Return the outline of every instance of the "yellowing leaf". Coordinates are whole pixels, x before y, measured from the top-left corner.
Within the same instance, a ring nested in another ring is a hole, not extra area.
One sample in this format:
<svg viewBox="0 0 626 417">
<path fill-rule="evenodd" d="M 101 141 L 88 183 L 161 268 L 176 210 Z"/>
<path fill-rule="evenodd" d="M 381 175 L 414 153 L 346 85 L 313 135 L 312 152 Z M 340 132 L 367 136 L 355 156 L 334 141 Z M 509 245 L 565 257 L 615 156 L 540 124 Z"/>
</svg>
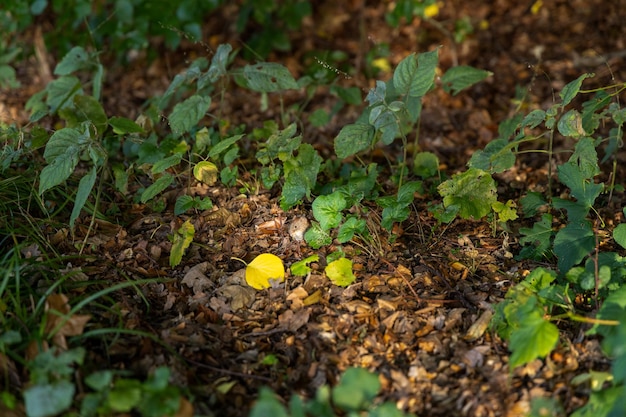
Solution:
<svg viewBox="0 0 626 417">
<path fill-rule="evenodd" d="M 208 161 L 202 161 L 195 165 L 193 172 L 195 178 L 205 184 L 209 185 L 213 185 L 217 181 L 218 175 L 218 169 L 216 165 Z"/>
<path fill-rule="evenodd" d="M 356 278 L 352 271 L 352 261 L 346 258 L 340 258 L 328 264 L 325 269 L 325 273 L 332 283 L 336 285 L 345 287 L 351 284 Z"/>
<path fill-rule="evenodd" d="M 424 10 L 424 17 L 428 18 L 432 18 L 436 16 L 439 12 L 439 5 L 436 3 L 426 7 Z"/>
<path fill-rule="evenodd" d="M 285 272 L 283 263 L 281 259 L 275 255 L 267 253 L 259 255 L 251 262 L 246 266 L 245 276 L 246 282 L 252 287 L 258 290 L 261 290 L 272 286 L 272 281 L 277 282 L 283 282 L 285 278 Z"/>
</svg>

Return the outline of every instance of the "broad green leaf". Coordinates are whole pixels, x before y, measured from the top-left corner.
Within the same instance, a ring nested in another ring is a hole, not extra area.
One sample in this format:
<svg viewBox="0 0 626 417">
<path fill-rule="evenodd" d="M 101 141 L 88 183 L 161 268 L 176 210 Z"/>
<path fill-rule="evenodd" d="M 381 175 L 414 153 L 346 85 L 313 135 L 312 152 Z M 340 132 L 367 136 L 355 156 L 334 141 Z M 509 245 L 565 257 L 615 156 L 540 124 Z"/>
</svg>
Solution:
<svg viewBox="0 0 626 417">
<path fill-rule="evenodd" d="M 558 231 L 554 240 L 554 252 L 558 258 L 558 268 L 561 273 L 566 273 L 572 267 L 578 264 L 595 249 L 595 235 L 588 221 L 584 222 L 570 223 Z"/>
<path fill-rule="evenodd" d="M 417 175 L 422 178 L 427 178 L 436 176 L 438 172 L 439 168 L 439 160 L 437 156 L 433 153 L 429 152 L 420 152 L 415 155 L 413 163 L 413 172 Z"/>
<path fill-rule="evenodd" d="M 209 158 L 214 158 L 218 156 L 225 151 L 232 145 L 238 141 L 246 135 L 243 134 L 239 134 L 221 140 L 214 146 L 210 149 L 209 154 Z"/>
<path fill-rule="evenodd" d="M 344 159 L 370 147 L 373 141 L 375 130 L 373 126 L 367 123 L 357 123 L 345 125 L 335 139 L 334 145 L 335 153 L 339 159 Z"/>
<path fill-rule="evenodd" d="M 218 47 L 211 61 L 211 64 L 206 74 L 208 81 L 212 83 L 218 80 L 221 76 L 227 75 L 227 71 L 226 67 L 228 63 L 229 55 L 232 50 L 232 46 L 229 44 L 222 44 L 218 46 Z M 202 77 L 199 82 L 199 86 L 200 88 L 204 87 Z"/>
<path fill-rule="evenodd" d="M 307 265 L 313 262 L 319 262 L 319 255 L 315 254 L 308 257 L 292 264 L 290 268 L 291 273 L 296 276 L 306 276 L 310 273 L 312 269 Z"/>
<path fill-rule="evenodd" d="M 434 83 L 435 72 L 438 62 L 438 48 L 430 52 L 418 54 L 412 54 L 403 59 L 398 65 L 394 72 L 393 79 L 394 86 L 401 94 L 405 94 L 412 97 L 422 97 L 433 87 Z"/>
<path fill-rule="evenodd" d="M 559 94 L 562 100 L 561 106 L 566 107 L 579 92 L 582 85 L 582 83 L 585 79 L 595 76 L 591 73 L 587 73 L 580 76 L 575 80 L 571 82 L 564 86 L 560 94 Z"/>
<path fill-rule="evenodd" d="M 340 192 L 336 191 L 329 195 L 320 195 L 313 201 L 312 206 L 313 215 L 318 222 L 323 230 L 328 230 L 337 227 L 341 223 L 342 217 L 342 212 L 346 207 L 347 204 L 345 199 Z"/>
<path fill-rule="evenodd" d="M 172 246 L 170 254 L 170 266 L 175 267 L 180 264 L 185 251 L 190 245 L 193 240 L 195 233 L 195 229 L 190 220 L 186 220 L 177 231 L 173 234 L 172 241 Z"/>
<path fill-rule="evenodd" d="M 599 167 L 595 141 L 589 137 L 585 137 L 577 142 L 573 153 L 567 162 L 578 165 L 582 176 L 589 179 L 597 175 L 601 172 Z"/>
<path fill-rule="evenodd" d="M 407 206 L 413 202 L 415 197 L 414 194 L 422 191 L 422 181 L 411 181 L 402 185 L 398 191 L 397 196 L 397 202 L 401 205 Z"/>
<path fill-rule="evenodd" d="M 523 237 L 520 238 L 520 244 L 524 246 L 518 257 L 521 259 L 528 259 L 541 260 L 545 258 L 551 246 L 551 239 L 553 235 L 552 224 L 552 216 L 549 214 L 543 214 L 541 220 L 535 223 L 532 228 L 520 228 L 519 232 Z"/>
<path fill-rule="evenodd" d="M 108 121 L 112 128 L 114 133 L 120 135 L 132 133 L 143 133 L 144 129 L 139 125 L 133 121 L 129 119 L 121 117 L 111 117 Z"/>
<path fill-rule="evenodd" d="M 166 173 L 158 179 L 151 185 L 146 189 L 142 192 L 140 199 L 141 203 L 145 203 L 150 200 L 163 191 L 173 182 L 174 178 L 171 174 Z"/>
<path fill-rule="evenodd" d="M 151 172 L 154 174 L 162 173 L 163 172 L 170 167 L 178 165 L 182 159 L 182 154 L 178 153 L 169 156 L 156 162 L 151 169 Z"/>
<path fill-rule="evenodd" d="M 142 388 L 140 381 L 129 379 L 121 379 L 116 382 L 114 388 L 108 393 L 107 402 L 108 406 L 113 410 L 117 412 L 128 413 L 141 402 Z"/>
<path fill-rule="evenodd" d="M 345 412 L 357 414 L 362 410 L 367 410 L 381 389 L 381 384 L 376 374 L 374 374 L 363 368 L 353 368 L 347 369 L 341 377 L 339 384 L 332 390 L 332 396 L 333 404 Z"/>
<path fill-rule="evenodd" d="M 333 85 L 329 88 L 331 93 L 336 95 L 348 104 L 354 105 L 358 105 L 362 103 L 362 96 L 361 89 L 357 87 L 344 87 Z"/>
<path fill-rule="evenodd" d="M 184 213 L 188 210 L 194 208 L 194 198 L 188 195 L 184 195 L 179 197 L 176 201 L 174 210 L 174 214 L 178 216 L 179 215 Z"/>
<path fill-rule="evenodd" d="M 620 417 L 626 415 L 626 388 L 621 385 L 612 385 L 599 390 L 592 390 L 589 399 L 586 404 L 572 413 L 570 417 Z"/>
<path fill-rule="evenodd" d="M 400 128 L 398 119 L 396 114 L 383 105 L 372 108 L 369 117 L 369 122 L 375 129 L 381 133 L 380 138 L 385 145 L 389 145 L 400 133 Z"/>
<path fill-rule="evenodd" d="M 387 92 L 387 85 L 384 81 L 377 80 L 374 88 L 370 89 L 367 95 L 365 101 L 369 102 L 369 106 L 372 107 L 377 105 L 384 104 Z"/>
<path fill-rule="evenodd" d="M 525 218 L 533 217 L 538 211 L 541 207 L 547 204 L 545 197 L 541 193 L 532 191 L 520 199 L 520 204 Z"/>
<path fill-rule="evenodd" d="M 103 370 L 94 372 L 85 377 L 85 384 L 91 388 L 96 391 L 102 391 L 110 387 L 111 383 L 113 382 L 113 378 L 114 374 L 112 370 Z"/>
<path fill-rule="evenodd" d="M 72 99 L 73 105 L 62 108 L 58 112 L 59 116 L 66 121 L 66 126 L 70 128 L 79 126 L 83 122 L 87 122 L 95 128 L 95 132 L 97 136 L 103 136 L 108 124 L 108 119 L 101 104 L 93 97 L 80 94 L 75 94 Z"/>
<path fill-rule="evenodd" d="M 473 153 L 468 164 L 471 168 L 476 168 L 493 173 L 499 173 L 509 169 L 515 164 L 516 157 L 508 140 L 506 139 L 497 139 L 488 143 L 483 150 L 479 150 Z"/>
<path fill-rule="evenodd" d="M 493 74 L 492 72 L 468 66 L 457 66 L 451 68 L 441 77 L 442 87 L 448 93 L 452 92 L 453 95 L 457 95 L 460 91 L 473 85 L 487 78 Z"/>
<path fill-rule="evenodd" d="M 439 185 L 438 190 L 443 197 L 443 202 L 445 207 L 454 206 L 460 207 L 458 213 L 462 218 L 467 219 L 472 218 L 479 219 L 485 216 L 490 212 L 492 205 L 496 201 L 496 187 L 495 182 L 487 172 L 475 168 L 472 168 L 462 173 L 454 175 L 452 178 Z"/>
<path fill-rule="evenodd" d="M 392 229 L 394 223 L 398 223 L 402 222 L 407 219 L 410 213 L 410 208 L 406 205 L 397 203 L 395 204 L 384 208 L 382 214 L 381 226 L 389 231 Z"/>
<path fill-rule="evenodd" d="M 173 133 L 176 135 L 181 135 L 184 133 L 191 131 L 192 128 L 198 124 L 200 120 L 204 117 L 210 106 L 211 102 L 211 98 L 194 95 L 184 101 L 175 105 L 173 110 L 169 117 L 169 123 Z"/>
<path fill-rule="evenodd" d="M 43 194 L 47 190 L 55 186 L 60 184 L 70 176 L 78 163 L 81 151 L 89 140 L 89 133 L 80 133 L 77 129 L 69 128 L 65 128 L 59 130 L 52 135 L 48 143 L 44 152 L 44 157 L 49 164 L 41 171 L 40 175 L 39 194 Z"/>
<path fill-rule="evenodd" d="M 259 290 L 272 287 L 274 283 L 283 282 L 285 279 L 285 272 L 283 262 L 278 256 L 268 253 L 264 253 L 259 255 L 247 265 L 245 272 L 245 278 L 247 283 L 253 288 Z"/>
<path fill-rule="evenodd" d="M 80 81 L 77 77 L 71 76 L 63 76 L 50 82 L 46 87 L 47 96 L 46 103 L 49 107 L 51 113 L 56 113 L 59 109 L 71 104 L 72 97 L 77 94 L 83 94 L 83 92 Z"/>
<path fill-rule="evenodd" d="M 71 382 L 67 380 L 61 380 L 51 383 L 31 386 L 25 389 L 23 394 L 27 417 L 53 417 L 67 410 L 72 404 L 74 397 L 75 389 L 75 385 Z"/>
<path fill-rule="evenodd" d="M 317 249 L 323 246 L 328 245 L 332 243 L 332 239 L 328 232 L 321 228 L 318 222 L 312 222 L 311 226 L 305 233 L 304 238 L 308 245 L 313 249 Z"/>
<path fill-rule="evenodd" d="M 579 166 L 568 161 L 567 163 L 560 165 L 557 170 L 558 171 L 559 181 L 570 188 L 572 197 L 576 199 L 578 204 L 582 205 L 588 208 L 592 207 L 596 199 L 602 191 L 603 187 L 603 184 L 595 184 L 589 179 L 584 177 Z"/>
<path fill-rule="evenodd" d="M 56 66 L 54 71 L 54 75 L 64 76 L 83 69 L 88 69 L 95 64 L 89 53 L 87 53 L 82 47 L 76 46 L 69 51 Z"/>
<path fill-rule="evenodd" d="M 284 184 L 281 197 L 281 207 L 286 210 L 299 202 L 304 197 L 309 198 L 311 192 L 317 181 L 317 177 L 322 161 L 322 159 L 312 145 L 308 144 L 301 144 L 298 149 L 298 153 L 296 157 L 292 157 L 284 161 L 285 184 Z"/>
<path fill-rule="evenodd" d="M 340 227 L 337 234 L 337 241 L 341 243 L 349 242 L 353 238 L 355 234 L 364 234 L 367 230 L 366 220 L 354 217 L 349 217 Z"/>
<path fill-rule="evenodd" d="M 284 406 L 273 391 L 266 387 L 261 387 L 258 398 L 254 404 L 250 412 L 249 417 L 266 417 L 270 416 L 275 417 L 291 417 Z"/>
<path fill-rule="evenodd" d="M 546 117 L 546 111 L 539 109 L 535 109 L 529 113 L 525 116 L 521 123 L 521 127 L 528 127 L 532 129 L 538 126 L 545 121 Z"/>
<path fill-rule="evenodd" d="M 346 287 L 352 283 L 356 278 L 352 271 L 352 261 L 346 258 L 340 258 L 328 264 L 325 269 L 325 273 L 332 283 L 338 286 Z"/>
<path fill-rule="evenodd" d="M 218 169 L 216 165 L 211 162 L 207 161 L 201 161 L 194 166 L 193 173 L 195 178 L 199 181 L 210 186 L 215 184 L 217 180 L 218 173 Z"/>
<path fill-rule="evenodd" d="M 626 248 L 626 223 L 620 223 L 613 231 L 613 237 L 616 242 L 617 243 L 624 248 Z"/>
<path fill-rule="evenodd" d="M 586 133 L 582 125 L 582 118 L 580 113 L 576 110 L 572 109 L 563 114 L 560 118 L 557 124 L 557 128 L 560 134 L 567 137 L 578 138 L 582 137 L 586 135 Z"/>
<path fill-rule="evenodd" d="M 85 204 L 89 195 L 95 184 L 96 179 L 97 175 L 97 169 L 94 165 L 87 174 L 82 177 L 79 183 L 69 223 L 71 228 L 73 228 L 76 220 Z"/>
<path fill-rule="evenodd" d="M 538 358 L 542 358 L 546 356 L 555 348 L 559 338 L 559 330 L 554 324 L 544 319 L 538 313 L 526 317 L 519 328 L 512 332 L 509 342 L 509 348 L 512 352 L 509 363 L 510 369 L 512 370 L 519 366 L 526 364 Z"/>
<path fill-rule="evenodd" d="M 277 63 L 262 62 L 251 65 L 246 65 L 243 70 L 244 85 L 251 90 L 263 93 L 268 93 L 292 89 L 297 89 L 298 85 L 288 69 L 282 65 Z"/>
</svg>

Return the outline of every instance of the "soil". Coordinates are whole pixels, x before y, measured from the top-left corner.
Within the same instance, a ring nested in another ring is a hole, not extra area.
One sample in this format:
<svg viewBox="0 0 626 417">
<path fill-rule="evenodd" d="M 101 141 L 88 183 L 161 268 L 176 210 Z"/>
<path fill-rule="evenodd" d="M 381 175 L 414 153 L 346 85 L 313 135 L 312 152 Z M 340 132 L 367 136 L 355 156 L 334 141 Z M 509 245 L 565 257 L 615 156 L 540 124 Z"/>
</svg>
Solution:
<svg viewBox="0 0 626 417">
<path fill-rule="evenodd" d="M 424 416 L 515 416 L 527 414 L 533 397 L 559 398 L 568 414 L 586 403 L 591 388 L 571 383 L 574 376 L 587 372 L 607 370 L 610 364 L 600 350 L 598 341 L 584 336 L 585 328 L 562 322 L 562 341 L 549 357 L 510 371 L 507 345 L 487 327 L 495 304 L 502 300 L 508 288 L 538 265 L 513 259 L 519 249 L 517 232 L 496 230 L 486 221 L 457 221 L 439 226 L 427 210 L 434 196 L 417 197 L 409 220 L 395 228 L 396 239 L 380 228 L 378 210 L 372 205 L 368 222 L 379 235 L 375 245 L 347 244 L 342 248 L 354 263 L 357 281 L 346 289 L 332 285 L 323 274 L 325 256 L 339 249 L 335 244 L 313 252 L 293 231 L 313 218 L 308 202 L 284 213 L 279 207 L 279 188 L 242 194 L 238 188 L 192 186 L 195 195 L 211 197 L 215 209 L 186 216 L 174 216 L 172 212 L 152 213 L 146 206 L 129 204 L 116 197 L 103 202 L 102 213 L 116 205 L 119 213 L 89 230 L 90 217 L 80 218 L 73 241 L 68 229 L 50 227 L 44 230 L 61 254 L 76 255 L 77 242 L 87 241 L 83 258 L 67 268 L 80 268 L 79 276 L 105 285 L 160 276 L 162 281 L 115 294 L 115 313 L 91 308 L 91 327 L 119 327 L 151 333 L 161 342 L 138 336 L 94 338 L 84 344 L 95 367 L 102 363 L 144 375 L 160 365 L 170 366 L 176 383 L 189 388 L 196 415 L 245 416 L 261 386 L 269 386 L 285 399 L 294 393 L 309 397 L 323 384 L 335 384 L 345 369 L 358 365 L 378 373 L 383 387 L 381 399 L 395 402 L 402 410 Z M 609 85 L 626 79 L 626 9 L 621 1 L 580 0 L 532 2 L 448 0 L 434 23 L 416 20 L 394 30 L 383 21 L 389 3 L 355 0 L 343 2 L 314 2 L 314 14 L 292 38 L 293 51 L 273 54 L 267 59 L 285 64 L 297 78 L 312 66 L 327 63 L 316 51 L 343 51 L 351 71 L 337 68 L 337 84 L 359 87 L 365 95 L 377 79 L 388 77 L 390 73 L 368 74 L 367 52 L 388 44 L 391 68 L 410 53 L 440 48 L 440 68 L 466 64 L 494 72 L 489 79 L 454 97 L 436 90 L 425 99 L 418 147 L 438 155 L 446 176 L 464 169 L 471 154 L 497 136 L 498 124 L 519 109 L 548 108 L 566 83 L 589 71 L 597 74 L 584 87 Z M 171 79 L 197 56 L 209 57 L 219 44 L 227 42 L 245 51 L 248 33 L 235 33 L 233 10 L 227 8 L 206 20 L 206 42 L 187 42 L 175 53 L 155 44 L 160 52 L 154 61 L 138 55 L 127 67 L 108 66 L 106 89 L 103 94 L 107 114 L 135 118 L 147 99 L 165 91 Z M 248 262 L 265 251 L 278 255 L 287 266 L 314 253 L 321 256 L 308 278 L 289 276 L 284 286 L 257 292 L 244 285 L 240 258 Z M 1 121 L 23 123 L 27 118 L 23 103 L 44 84 L 58 57 L 46 50 L 43 60 L 34 58 L 18 70 L 23 88 L 2 92 Z M 332 157 L 332 140 L 342 126 L 355 120 L 361 110 L 346 106 L 323 129 L 309 126 L 306 115 L 319 108 L 330 108 L 336 99 L 326 91 L 319 91 L 299 119 L 302 136 L 325 157 Z M 532 190 L 545 190 L 547 183 L 546 159 L 537 153 L 522 157 L 515 168 L 497 177 L 506 198 L 517 198 Z M 267 120 L 281 120 L 276 106 L 263 111 L 259 97 L 234 87 L 220 104 L 223 117 L 233 126 L 243 123 L 250 129 Z M 169 268 L 170 234 L 188 218 L 196 228 L 195 240 L 179 267 Z M 455 20 L 467 17 L 476 31 L 457 42 L 452 39 Z M 286 106 L 303 101 L 302 94 L 284 97 Z M 252 184 L 254 176 L 244 171 L 241 180 Z M 397 148 L 380 149 L 393 159 Z M 185 190 L 172 189 L 172 199 Z M 622 166 L 616 178 L 625 178 Z"/>
</svg>

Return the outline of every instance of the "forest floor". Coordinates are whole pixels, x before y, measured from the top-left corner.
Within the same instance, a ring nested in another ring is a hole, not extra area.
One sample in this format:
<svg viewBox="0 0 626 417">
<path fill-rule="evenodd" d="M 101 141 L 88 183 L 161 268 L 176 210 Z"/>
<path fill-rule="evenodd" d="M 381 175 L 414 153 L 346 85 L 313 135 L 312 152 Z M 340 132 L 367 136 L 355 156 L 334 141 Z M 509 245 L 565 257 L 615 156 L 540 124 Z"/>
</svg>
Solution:
<svg viewBox="0 0 626 417">
<path fill-rule="evenodd" d="M 585 328 L 563 325 L 561 343 L 551 356 L 510 371 L 508 346 L 487 327 L 495 304 L 502 300 L 508 288 L 537 265 L 515 260 L 519 237 L 516 231 L 493 230 L 489 222 L 460 220 L 441 226 L 429 213 L 430 198 L 416 197 L 410 218 L 394 229 L 396 240 L 378 226 L 375 206 L 370 213 L 370 227 L 379 233 L 375 245 L 344 244 L 343 249 L 354 263 L 357 281 L 346 289 L 335 286 L 322 274 L 325 255 L 337 249 L 335 245 L 314 251 L 298 239 L 297 230 L 313 218 L 307 203 L 283 213 L 278 202 L 280 189 L 241 194 L 238 188 L 215 186 L 196 191 L 212 199 L 214 210 L 189 216 L 196 229 L 194 243 L 177 268 L 168 267 L 169 236 L 182 220 L 169 211 L 154 213 L 139 205 L 121 205 L 117 217 L 98 222 L 96 233 L 89 236 L 82 259 L 67 268 L 80 268 L 80 278 L 109 283 L 152 277 L 171 278 L 164 283 L 145 286 L 142 298 L 130 290 L 114 296 L 125 328 L 150 332 L 163 342 L 127 335 L 106 343 L 96 338 L 86 344 L 89 362 L 145 374 L 158 365 L 170 366 L 176 383 L 190 388 L 197 415 L 245 416 L 260 387 L 268 386 L 287 399 L 292 392 L 309 396 L 322 384 L 334 384 L 345 369 L 358 365 L 379 373 L 383 388 L 382 399 L 396 402 L 403 410 L 423 416 L 519 416 L 528 412 L 532 397 L 558 397 L 569 413 L 587 402 L 589 387 L 570 384 L 573 376 L 592 370 L 606 370 L 609 365 L 596 340 L 583 337 Z M 312 66 L 326 63 L 315 51 L 343 51 L 353 71 L 350 76 L 338 70 L 338 85 L 359 87 L 365 95 L 377 78 L 368 73 L 368 52 L 388 44 L 391 68 L 409 54 L 440 47 L 440 66 L 469 65 L 494 72 L 492 77 L 455 97 L 436 91 L 425 98 L 419 140 L 420 149 L 437 154 L 447 176 L 462 170 L 472 154 L 497 136 L 498 124 L 517 110 L 522 96 L 525 108 L 547 108 L 564 85 L 587 71 L 596 74 L 589 85 L 606 85 L 626 80 L 626 9 L 618 2 L 594 0 L 550 1 L 531 11 L 534 2 L 448 0 L 437 18 L 441 26 L 418 21 L 396 30 L 384 23 L 385 2 L 323 2 L 293 38 L 294 51 L 272 55 L 269 59 L 286 65 L 296 78 Z M 109 67 L 103 96 L 107 113 L 135 119 L 140 113 L 145 100 L 165 91 L 172 78 L 197 56 L 209 56 L 223 42 L 245 50 L 245 36 L 234 33 L 228 8 L 206 21 L 206 42 L 185 44 L 184 53 L 164 50 L 152 63 L 139 58 L 125 68 Z M 248 261 L 263 252 L 275 253 L 288 265 L 314 253 L 322 259 L 307 278 L 288 277 L 285 286 L 257 292 L 242 284 L 242 259 Z M 354 121 L 360 109 L 346 107 L 321 129 L 305 123 L 307 112 L 332 106 L 334 98 L 320 91 L 300 116 L 303 141 L 313 144 L 323 157 L 331 157 L 333 140 L 341 127 Z M 515 168 L 497 177 L 502 190 L 514 199 L 547 186 L 547 159 L 533 152 L 520 159 Z M 277 106 L 263 111 L 258 97 L 234 87 L 218 105 L 232 126 L 259 127 L 264 120 L 281 120 Z M 43 87 L 46 75 L 41 62 L 34 60 L 19 72 L 23 88 L 4 94 L 3 120 L 25 120 L 24 100 Z M 45 229 L 60 254 L 73 255 L 77 251 L 66 230 Z M 468 17 L 476 30 L 456 43 L 452 38 L 454 20 Z M 119 317 L 93 308 L 91 325 L 115 326 Z M 84 240 L 89 218 L 79 220 L 75 240 Z M 379 152 L 379 160 L 394 159 L 399 151 L 392 146 Z M 301 102 L 304 96 L 286 96 L 286 104 Z M 255 179 L 243 172 L 241 181 L 253 183 Z M 49 50 L 48 63 L 53 68 L 55 58 Z M 113 199 L 102 204 L 121 204 Z M 621 167 L 617 178 L 625 178 Z"/>
</svg>

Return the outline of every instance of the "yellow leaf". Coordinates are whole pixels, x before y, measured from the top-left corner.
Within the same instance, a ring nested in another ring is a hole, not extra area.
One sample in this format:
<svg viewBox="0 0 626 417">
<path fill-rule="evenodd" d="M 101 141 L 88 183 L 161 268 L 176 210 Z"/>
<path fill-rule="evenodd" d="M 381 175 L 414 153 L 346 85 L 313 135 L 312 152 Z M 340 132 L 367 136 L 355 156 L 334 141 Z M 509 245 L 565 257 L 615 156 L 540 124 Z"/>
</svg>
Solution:
<svg viewBox="0 0 626 417">
<path fill-rule="evenodd" d="M 424 10 L 424 17 L 428 18 L 432 18 L 436 16 L 439 12 L 439 5 L 436 3 L 426 7 Z"/>
<path fill-rule="evenodd" d="M 387 72 L 391 71 L 391 65 L 388 59 L 383 57 L 382 57 L 374 60 L 373 59 L 372 65 L 376 68 L 380 70 L 380 71 Z"/>
<path fill-rule="evenodd" d="M 208 161 L 202 161 L 195 165 L 193 170 L 194 176 L 197 180 L 202 182 L 210 186 L 214 184 L 217 180 L 218 176 L 218 169 L 216 165 Z"/>
<path fill-rule="evenodd" d="M 283 282 L 285 278 L 285 272 L 282 260 L 273 254 L 265 253 L 259 255 L 251 262 L 246 266 L 245 277 L 247 284 L 258 290 L 271 287 L 273 282 Z"/>
</svg>

